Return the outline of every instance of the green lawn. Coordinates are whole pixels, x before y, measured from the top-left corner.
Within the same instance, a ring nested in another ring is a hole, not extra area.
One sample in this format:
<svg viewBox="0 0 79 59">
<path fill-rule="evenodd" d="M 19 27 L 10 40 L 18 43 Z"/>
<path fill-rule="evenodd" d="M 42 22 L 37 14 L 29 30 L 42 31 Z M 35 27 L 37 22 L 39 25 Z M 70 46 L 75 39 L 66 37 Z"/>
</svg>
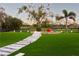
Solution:
<svg viewBox="0 0 79 59">
<path fill-rule="evenodd" d="M 78 55 L 79 57 L 79 33 L 62 33 L 60 34 L 43 34 L 43 36 L 37 41 L 36 42 L 29 45 L 23 48 L 18 51 L 17 51 L 14 53 L 10 55 L 14 55 L 20 53 L 26 53 L 24 54 L 28 56 L 29 55 L 33 55 L 38 56 L 36 55 L 41 56 L 71 56 L 76 55 L 77 56 Z"/>
<path fill-rule="evenodd" d="M 0 47 L 10 44 L 14 43 L 23 39 L 30 35 L 31 35 L 31 33 L 23 32 L 0 32 Z"/>
</svg>

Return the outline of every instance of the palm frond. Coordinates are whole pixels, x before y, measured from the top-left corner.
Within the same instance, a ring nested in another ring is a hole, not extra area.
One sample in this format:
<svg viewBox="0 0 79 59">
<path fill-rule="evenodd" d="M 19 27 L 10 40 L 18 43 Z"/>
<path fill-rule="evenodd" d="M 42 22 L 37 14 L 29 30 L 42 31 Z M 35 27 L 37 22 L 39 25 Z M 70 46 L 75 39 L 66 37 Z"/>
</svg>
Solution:
<svg viewBox="0 0 79 59">
<path fill-rule="evenodd" d="M 66 11 L 64 8 L 63 12 L 65 17 L 69 16 L 68 15 L 67 9 Z"/>
<path fill-rule="evenodd" d="M 60 20 L 64 18 L 63 16 L 56 16 L 56 20 Z"/>
<path fill-rule="evenodd" d="M 69 19 L 73 19 L 71 20 L 75 21 L 75 18 L 70 16 Z"/>
<path fill-rule="evenodd" d="M 70 12 L 68 16 L 72 16 L 76 17 L 76 14 L 74 12 Z"/>
</svg>

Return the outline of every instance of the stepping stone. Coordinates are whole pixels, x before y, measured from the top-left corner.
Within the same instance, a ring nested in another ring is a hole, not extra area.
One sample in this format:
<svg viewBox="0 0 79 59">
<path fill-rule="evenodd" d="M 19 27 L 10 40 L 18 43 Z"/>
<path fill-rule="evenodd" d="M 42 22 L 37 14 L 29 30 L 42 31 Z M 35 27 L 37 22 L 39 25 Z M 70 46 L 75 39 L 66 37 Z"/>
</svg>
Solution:
<svg viewBox="0 0 79 59">
<path fill-rule="evenodd" d="M 0 56 L 5 56 L 10 53 L 8 52 L 6 52 L 0 51 Z"/>
<path fill-rule="evenodd" d="M 25 54 L 23 53 L 18 53 L 18 54 L 14 56 L 23 56 Z"/>
<path fill-rule="evenodd" d="M 0 50 L 0 52 L 12 53 L 9 51 L 5 50 L 1 49 L 3 50 Z"/>
<path fill-rule="evenodd" d="M 23 45 L 29 44 L 30 43 L 20 42 L 22 43 L 15 43 L 18 45 L 24 44 Z"/>
<path fill-rule="evenodd" d="M 20 43 L 18 44 L 22 43 L 25 43 L 26 44 L 30 42 L 28 41 L 24 41 L 20 42 L 16 42 L 16 44 Z"/>
<path fill-rule="evenodd" d="M 8 48 L 2 48 L 0 49 L 0 52 L 1 50 L 10 51 L 11 52 L 15 50 L 9 49 Z M 16 51 L 16 50 L 15 51 Z"/>
<path fill-rule="evenodd" d="M 13 50 L 17 50 L 15 48 L 9 47 L 5 47 L 4 48 Z"/>
<path fill-rule="evenodd" d="M 21 48 L 19 46 L 8 46 L 6 47 L 14 49 Z"/>
</svg>

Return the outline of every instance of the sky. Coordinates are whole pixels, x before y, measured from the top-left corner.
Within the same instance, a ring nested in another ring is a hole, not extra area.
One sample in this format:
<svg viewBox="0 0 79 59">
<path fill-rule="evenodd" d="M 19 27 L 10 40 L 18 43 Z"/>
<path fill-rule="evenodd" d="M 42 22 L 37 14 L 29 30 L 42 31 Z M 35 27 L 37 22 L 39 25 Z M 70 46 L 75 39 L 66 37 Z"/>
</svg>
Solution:
<svg viewBox="0 0 79 59">
<path fill-rule="evenodd" d="M 50 7 L 55 16 L 57 14 L 62 15 L 62 10 L 65 9 L 69 11 L 74 11 L 75 12 L 77 16 L 76 18 L 78 21 L 79 17 L 79 3 L 52 3 L 51 2 Z M 26 14 L 22 14 L 18 15 L 17 12 L 18 12 L 18 8 L 22 7 L 24 5 L 28 5 L 28 3 L 0 3 L 0 7 L 1 7 L 5 8 L 5 12 L 9 15 L 10 15 L 20 18 L 24 21 L 26 21 Z M 37 6 L 36 7 L 36 8 L 41 4 L 38 3 L 33 5 Z M 46 6 L 48 4 L 43 4 Z"/>
</svg>

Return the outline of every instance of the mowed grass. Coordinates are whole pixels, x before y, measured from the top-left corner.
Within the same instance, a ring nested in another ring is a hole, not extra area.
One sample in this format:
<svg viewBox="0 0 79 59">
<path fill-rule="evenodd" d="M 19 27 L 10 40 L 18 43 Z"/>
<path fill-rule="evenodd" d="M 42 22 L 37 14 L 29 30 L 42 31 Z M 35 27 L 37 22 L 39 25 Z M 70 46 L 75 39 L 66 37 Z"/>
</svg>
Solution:
<svg viewBox="0 0 79 59">
<path fill-rule="evenodd" d="M 15 55 L 19 53 L 25 53 L 25 56 L 72 56 L 76 55 L 77 56 L 78 55 L 79 57 L 79 33 L 63 33 L 59 34 L 43 34 L 41 38 L 35 42 L 23 48 L 18 51 L 17 51 L 14 53 L 10 55 Z"/>
<path fill-rule="evenodd" d="M 30 35 L 31 35 L 31 33 L 23 32 L 0 32 L 0 47 L 1 47 L 14 43 L 19 41 L 25 38 Z"/>
</svg>

